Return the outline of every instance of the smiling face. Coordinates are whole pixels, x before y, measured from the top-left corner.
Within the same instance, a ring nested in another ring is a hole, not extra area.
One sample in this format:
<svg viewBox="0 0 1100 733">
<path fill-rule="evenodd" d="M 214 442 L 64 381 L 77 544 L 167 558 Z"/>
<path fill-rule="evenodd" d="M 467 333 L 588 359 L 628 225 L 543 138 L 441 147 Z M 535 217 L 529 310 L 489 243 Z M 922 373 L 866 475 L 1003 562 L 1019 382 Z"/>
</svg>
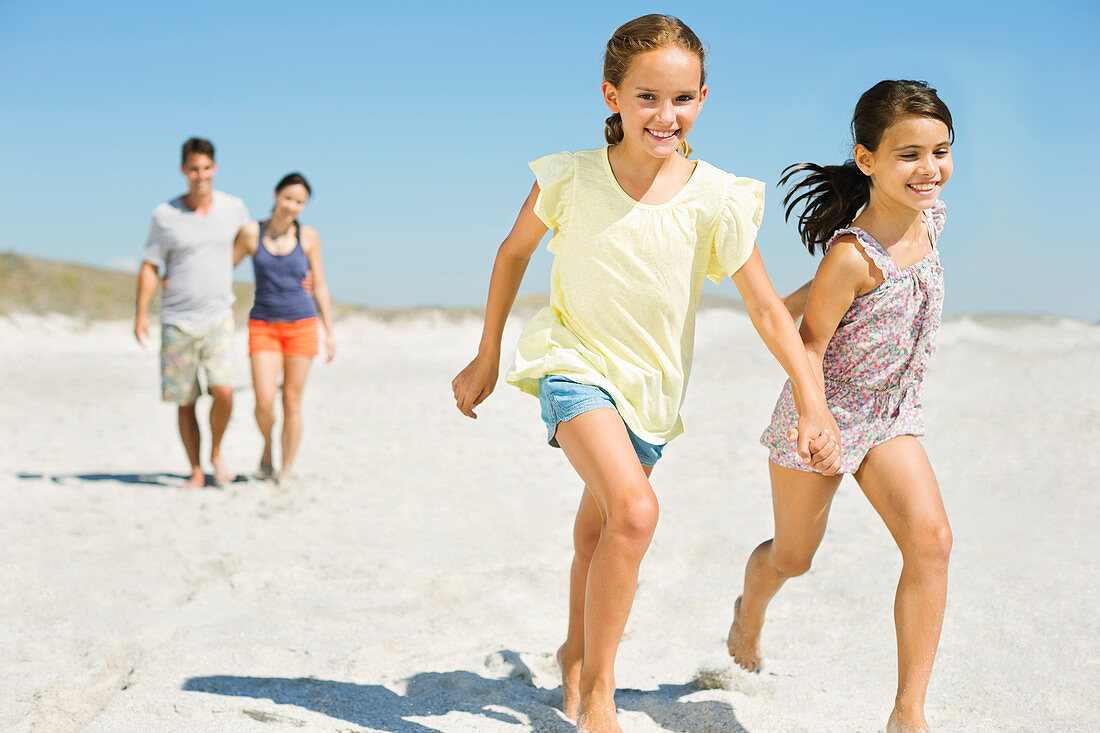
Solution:
<svg viewBox="0 0 1100 733">
<path fill-rule="evenodd" d="M 273 212 L 273 218 L 288 221 L 296 219 L 304 208 L 309 197 L 309 192 L 303 184 L 291 184 L 279 189 L 275 195 L 275 204 Z"/>
<path fill-rule="evenodd" d="M 181 171 L 187 179 L 189 187 L 189 194 L 193 196 L 205 196 L 210 194 L 212 189 L 212 181 L 216 171 L 216 165 L 210 156 L 200 153 L 193 153 L 189 155 L 181 166 Z"/>
<path fill-rule="evenodd" d="M 603 95 L 608 108 L 621 116 L 624 136 L 622 144 L 644 151 L 653 157 L 666 158 L 675 153 L 690 131 L 706 97 L 707 87 L 701 84 L 702 69 L 699 57 L 676 46 L 667 46 L 635 55 L 620 84 L 614 85 L 607 81 L 603 82 Z"/>
<path fill-rule="evenodd" d="M 899 205 L 918 210 L 932 209 L 938 199 L 940 191 L 951 176 L 953 165 L 951 154 L 950 131 L 942 121 L 926 117 L 907 117 L 896 122 L 886 129 L 876 151 L 872 152 L 862 145 L 855 146 L 854 158 L 859 168 L 872 179 L 872 196 L 882 196 Z"/>
</svg>

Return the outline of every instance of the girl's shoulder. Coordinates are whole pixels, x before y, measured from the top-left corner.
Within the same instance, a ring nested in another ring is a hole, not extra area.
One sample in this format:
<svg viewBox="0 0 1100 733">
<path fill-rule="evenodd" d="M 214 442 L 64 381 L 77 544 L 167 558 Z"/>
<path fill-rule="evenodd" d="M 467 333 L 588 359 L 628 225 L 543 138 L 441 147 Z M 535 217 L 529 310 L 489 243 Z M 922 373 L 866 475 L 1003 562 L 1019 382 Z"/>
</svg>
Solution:
<svg viewBox="0 0 1100 733">
<path fill-rule="evenodd" d="M 846 283 L 858 294 L 863 294 L 877 287 L 885 275 L 888 257 L 884 258 L 872 247 L 867 246 L 863 240 L 852 231 L 841 230 L 835 234 L 819 265 L 818 274 L 825 273 L 833 282 Z"/>
<path fill-rule="evenodd" d="M 766 185 L 762 181 L 728 172 L 704 160 L 698 160 L 696 164 L 696 170 L 692 177 L 698 179 L 712 189 L 717 189 L 727 199 L 753 199 L 763 202 Z"/>
</svg>

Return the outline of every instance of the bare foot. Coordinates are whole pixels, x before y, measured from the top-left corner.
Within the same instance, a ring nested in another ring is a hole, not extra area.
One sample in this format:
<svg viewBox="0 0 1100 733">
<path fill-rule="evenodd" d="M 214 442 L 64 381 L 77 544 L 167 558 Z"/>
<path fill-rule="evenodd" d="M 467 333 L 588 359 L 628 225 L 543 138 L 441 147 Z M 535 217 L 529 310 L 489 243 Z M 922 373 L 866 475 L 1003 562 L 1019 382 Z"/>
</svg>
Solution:
<svg viewBox="0 0 1100 733">
<path fill-rule="evenodd" d="M 922 714 L 918 715 L 916 720 L 903 721 L 903 714 L 895 707 L 889 719 L 887 727 L 887 733 L 929 733 L 930 730 Z"/>
<path fill-rule="evenodd" d="M 617 721 L 615 705 L 612 701 L 582 705 L 581 710 L 577 718 L 577 733 L 623 733 Z"/>
<path fill-rule="evenodd" d="M 205 475 L 200 468 L 194 468 L 191 475 L 179 488 L 186 490 L 200 489 L 205 487 L 206 480 Z"/>
<path fill-rule="evenodd" d="M 293 480 L 290 474 L 284 472 L 279 474 L 277 481 L 277 487 L 280 489 L 287 489 L 291 487 L 293 483 Z"/>
<path fill-rule="evenodd" d="M 735 602 L 734 608 L 735 616 L 728 634 L 727 645 L 729 653 L 743 669 L 753 672 L 758 672 L 761 667 L 761 653 L 759 645 L 761 626 L 748 624 L 741 611 L 742 599 L 739 595 Z"/>
<path fill-rule="evenodd" d="M 273 465 L 270 463 L 264 463 L 262 460 L 254 477 L 260 480 L 273 480 L 275 477 L 275 471 Z"/>
<path fill-rule="evenodd" d="M 226 468 L 222 459 L 220 457 L 211 459 L 214 467 L 214 473 L 213 477 L 215 486 L 223 488 L 231 483 L 234 477 L 232 473 Z"/>
<path fill-rule="evenodd" d="M 567 661 L 565 653 L 565 645 L 563 644 L 556 653 L 556 657 L 562 676 L 562 692 L 563 696 L 562 709 L 568 720 L 576 722 L 580 699 L 579 688 L 579 683 L 582 659 Z"/>
</svg>

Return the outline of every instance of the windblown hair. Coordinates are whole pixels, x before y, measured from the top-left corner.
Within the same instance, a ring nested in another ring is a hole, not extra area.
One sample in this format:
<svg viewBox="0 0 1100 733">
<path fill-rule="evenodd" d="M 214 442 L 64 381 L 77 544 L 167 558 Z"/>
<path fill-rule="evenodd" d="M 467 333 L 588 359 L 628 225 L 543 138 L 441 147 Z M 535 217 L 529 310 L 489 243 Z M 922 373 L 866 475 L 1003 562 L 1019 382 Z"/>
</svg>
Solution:
<svg viewBox="0 0 1100 733">
<path fill-rule="evenodd" d="M 697 35 L 677 17 L 659 14 L 649 14 L 627 22 L 619 27 L 608 41 L 604 58 L 603 79 L 619 88 L 633 59 L 638 54 L 667 47 L 674 46 L 699 57 L 701 71 L 700 86 L 705 83 L 705 62 L 706 50 Z M 605 120 L 605 139 L 611 145 L 617 144 L 623 140 L 624 133 L 620 114 L 615 113 Z M 685 140 L 680 143 L 679 151 L 686 157 L 691 153 L 691 146 Z"/>
<path fill-rule="evenodd" d="M 802 241 L 812 255 L 817 247 L 823 248 L 835 231 L 851 224 L 860 210 L 870 199 L 871 181 L 851 158 L 841 165 L 795 164 L 784 169 L 779 185 L 786 185 L 795 177 L 801 175 L 802 179 L 792 184 L 784 199 L 785 219 L 789 220 L 794 210 L 801 205 L 802 210 L 798 217 L 798 230 Z M 896 122 L 911 117 L 937 119 L 947 126 L 952 141 L 954 136 L 951 114 L 935 90 L 924 81 L 886 80 L 878 83 L 861 96 L 855 108 L 851 125 L 853 145 L 861 145 L 873 152 L 877 150 L 887 129 Z"/>
<path fill-rule="evenodd" d="M 312 195 L 312 190 L 310 185 L 304 176 L 300 173 L 296 172 L 292 172 L 284 176 L 275 186 L 275 193 L 279 192 L 285 188 L 294 185 L 301 185 L 307 190 L 307 195 Z"/>
<path fill-rule="evenodd" d="M 207 155 L 213 161 L 215 158 L 214 146 L 209 140 L 200 138 L 192 137 L 183 143 L 181 153 L 181 165 L 185 165 L 189 156 L 195 154 Z"/>
</svg>

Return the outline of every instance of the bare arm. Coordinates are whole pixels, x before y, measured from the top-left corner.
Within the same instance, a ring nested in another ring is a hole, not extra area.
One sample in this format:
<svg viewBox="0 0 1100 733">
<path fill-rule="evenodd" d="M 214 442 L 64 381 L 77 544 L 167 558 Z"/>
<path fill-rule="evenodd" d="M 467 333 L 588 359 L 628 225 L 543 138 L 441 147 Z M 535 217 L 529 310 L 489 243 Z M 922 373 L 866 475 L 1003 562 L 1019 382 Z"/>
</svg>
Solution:
<svg viewBox="0 0 1100 733">
<path fill-rule="evenodd" d="M 810 443 L 828 435 L 839 441 L 840 432 L 826 405 L 823 387 L 814 371 L 790 314 L 772 287 L 756 247 L 748 260 L 733 276 L 754 327 L 770 351 L 791 379 L 796 407 L 799 413 L 797 443 L 798 453 L 807 464 L 811 461 Z M 835 474 L 839 466 L 839 451 L 835 451 L 835 461 L 830 458 L 823 471 L 828 475 Z"/>
<path fill-rule="evenodd" d="M 836 242 L 822 260 L 807 295 L 805 311 L 800 331 L 811 364 L 818 379 L 823 383 L 823 370 L 822 365 L 825 351 L 844 315 L 858 295 L 873 288 L 877 283 L 872 271 L 873 265 L 867 259 L 853 237 L 843 237 Z"/>
<path fill-rule="evenodd" d="M 334 334 L 332 326 L 331 302 L 323 270 L 321 251 L 321 245 L 319 235 L 313 227 L 303 227 L 302 240 L 309 262 L 312 276 L 312 294 L 318 310 L 320 318 L 326 334 L 326 361 L 331 362 L 335 354 L 335 347 Z"/>
<path fill-rule="evenodd" d="M 473 409 L 491 394 L 494 389 L 499 372 L 501 340 L 506 320 L 514 301 L 531 256 L 548 227 L 535 215 L 534 208 L 540 190 L 536 182 L 521 209 L 512 230 L 498 249 L 491 276 L 482 335 L 477 356 L 451 383 L 459 412 L 476 419 Z"/>
<path fill-rule="evenodd" d="M 148 335 L 149 326 L 147 312 L 152 299 L 155 293 L 159 278 L 157 265 L 149 262 L 143 262 L 137 277 L 135 318 L 134 325 L 134 335 L 139 344 L 144 345 L 144 340 Z"/>
<path fill-rule="evenodd" d="M 796 322 L 801 318 L 805 311 L 808 297 L 813 281 L 811 280 L 806 283 L 796 290 L 782 298 L 783 303 L 787 308 L 792 318 Z"/>
<path fill-rule="evenodd" d="M 241 228 L 235 237 L 233 249 L 233 266 L 236 267 L 241 261 L 246 256 L 254 254 L 258 245 L 259 236 L 259 225 L 255 222 L 250 222 Z"/>
</svg>

